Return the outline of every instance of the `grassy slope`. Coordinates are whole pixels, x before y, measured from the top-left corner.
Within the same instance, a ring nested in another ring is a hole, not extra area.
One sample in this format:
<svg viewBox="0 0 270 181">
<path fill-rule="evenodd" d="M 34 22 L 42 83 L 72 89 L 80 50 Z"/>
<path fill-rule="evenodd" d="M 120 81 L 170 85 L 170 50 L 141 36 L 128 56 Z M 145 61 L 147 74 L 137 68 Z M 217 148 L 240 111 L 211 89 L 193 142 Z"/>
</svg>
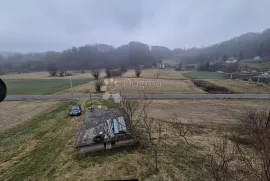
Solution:
<svg viewBox="0 0 270 181">
<path fill-rule="evenodd" d="M 221 79 L 223 78 L 223 74 L 221 74 L 214 72 L 209 72 L 199 71 L 195 71 L 193 72 L 189 72 L 182 74 L 188 78 L 193 79 Z"/>
<path fill-rule="evenodd" d="M 6 86 L 7 84 L 7 89 L 8 95 L 33 95 L 31 94 L 37 95 L 50 94 L 70 88 L 70 80 L 60 80 L 62 79 L 54 80 L 42 80 L 26 79 L 22 80 L 16 79 L 18 80 L 5 80 Z M 73 86 L 75 86 L 89 82 L 89 79 L 74 79 L 73 81 L 72 79 Z"/>
<path fill-rule="evenodd" d="M 74 146 L 77 135 L 82 122 L 82 117 L 69 118 L 66 113 L 70 104 L 76 103 L 72 101 L 66 101 L 54 110 L 29 122 L 7 131 L 0 134 L 0 148 L 1 152 L 0 157 L 0 180 L 92 180 L 90 181 L 113 179 L 138 178 L 141 180 L 189 180 L 208 179 L 203 163 L 203 155 L 197 151 L 198 147 L 188 145 L 173 134 L 166 135 L 168 141 L 162 143 L 164 148 L 167 150 L 165 155 L 159 158 L 159 172 L 155 172 L 154 160 L 150 152 L 142 148 L 133 150 L 122 150 L 102 153 L 85 157 L 79 156 Z M 108 105 L 106 101 L 98 102 L 94 101 L 95 104 L 104 104 Z M 83 106 L 89 105 L 89 102 L 81 102 Z M 186 153 L 186 149 L 194 151 Z"/>
</svg>

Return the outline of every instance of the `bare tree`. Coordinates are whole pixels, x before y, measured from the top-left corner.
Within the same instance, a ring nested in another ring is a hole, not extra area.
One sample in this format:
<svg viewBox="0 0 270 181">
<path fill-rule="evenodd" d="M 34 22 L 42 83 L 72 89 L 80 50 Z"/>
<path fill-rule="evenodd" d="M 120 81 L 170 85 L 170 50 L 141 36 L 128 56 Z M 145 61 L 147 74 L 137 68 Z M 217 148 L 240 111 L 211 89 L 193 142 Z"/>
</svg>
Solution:
<svg viewBox="0 0 270 181">
<path fill-rule="evenodd" d="M 143 126 L 144 128 L 142 119 L 146 119 L 147 115 L 147 111 L 146 111 L 148 107 L 151 103 L 149 100 L 145 99 L 142 100 L 125 98 L 122 95 L 122 99 L 120 103 L 120 107 L 123 107 L 126 111 L 128 115 L 129 119 L 131 123 L 131 128 L 137 142 L 138 141 L 139 143 L 141 136 L 141 129 Z"/>
<path fill-rule="evenodd" d="M 174 117 L 172 121 L 171 119 L 171 123 L 173 127 L 173 128 L 178 136 L 182 138 L 187 142 L 185 143 L 189 143 L 186 137 L 188 133 L 190 133 L 191 124 L 190 120 L 184 119 L 183 117 L 179 116 L 176 114 L 174 114 Z"/>
<path fill-rule="evenodd" d="M 120 103 L 120 106 L 124 108 L 125 108 L 126 111 L 128 115 L 130 120 L 133 122 L 134 122 L 135 115 L 137 112 L 139 108 L 139 101 L 137 99 L 133 99 L 123 98 L 122 99 Z"/>
<path fill-rule="evenodd" d="M 155 166 L 155 170 L 158 171 L 158 167 L 159 159 L 163 152 L 163 147 L 162 143 L 161 143 L 163 139 L 162 136 L 163 129 L 163 125 L 162 121 L 152 119 L 154 118 L 148 118 L 148 111 L 147 109 L 151 103 L 149 100 L 145 99 L 142 100 L 132 99 L 123 98 L 120 104 L 121 107 L 125 108 L 126 111 L 129 117 L 131 124 L 132 132 L 135 137 L 135 140 L 139 142 L 141 146 L 147 146 L 147 148 L 153 157 L 154 158 Z"/>
<path fill-rule="evenodd" d="M 92 69 L 91 72 L 92 76 L 97 80 L 99 79 L 100 75 L 100 70 L 98 69 Z"/>
<path fill-rule="evenodd" d="M 144 127 L 144 131 L 147 135 L 146 144 L 148 145 L 151 152 L 154 158 L 155 164 L 155 170 L 158 171 L 158 166 L 159 158 L 162 154 L 163 149 L 163 145 L 161 144 L 162 138 L 161 134 L 162 134 L 163 125 L 161 121 L 158 121 L 157 126 L 157 135 L 156 137 L 154 136 L 156 132 L 154 123 L 154 119 L 149 119 L 146 117 L 144 117 L 143 122 Z"/>
<path fill-rule="evenodd" d="M 95 85 L 96 92 L 101 92 L 102 91 L 101 88 L 104 84 L 104 81 L 102 80 L 96 80 Z"/>
<path fill-rule="evenodd" d="M 140 77 L 141 72 L 142 72 L 140 67 L 136 67 L 135 69 L 135 73 L 136 77 Z"/>
<path fill-rule="evenodd" d="M 207 160 L 206 160 L 209 165 L 208 170 L 210 173 L 212 178 L 216 181 L 225 181 L 230 180 L 234 177 L 233 176 L 231 168 L 231 164 L 236 158 L 235 146 L 232 144 L 230 148 L 228 137 L 227 135 L 222 135 L 221 139 L 217 139 L 215 143 L 212 144 L 212 149 L 213 153 L 207 155 Z"/>
<path fill-rule="evenodd" d="M 264 110 L 260 111 L 251 110 L 244 114 L 240 119 L 240 125 L 236 132 L 234 136 L 234 142 L 235 140 L 237 150 L 241 157 L 241 159 L 248 169 L 248 171 L 252 173 L 256 178 L 257 180 L 264 181 L 270 181 L 270 111 L 268 112 Z M 247 145 L 242 145 L 244 143 Z"/>
<path fill-rule="evenodd" d="M 57 70 L 58 70 L 55 62 L 51 62 L 48 67 L 48 72 L 49 72 L 51 76 L 56 76 L 57 74 Z"/>
</svg>

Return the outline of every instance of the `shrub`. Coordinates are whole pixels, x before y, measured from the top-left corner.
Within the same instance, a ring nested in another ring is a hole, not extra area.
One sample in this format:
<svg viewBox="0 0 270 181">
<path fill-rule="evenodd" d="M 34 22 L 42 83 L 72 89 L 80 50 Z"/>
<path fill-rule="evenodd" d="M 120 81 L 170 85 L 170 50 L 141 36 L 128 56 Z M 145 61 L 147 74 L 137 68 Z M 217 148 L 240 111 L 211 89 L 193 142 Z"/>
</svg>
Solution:
<svg viewBox="0 0 270 181">
<path fill-rule="evenodd" d="M 101 92 L 101 87 L 104 85 L 104 81 L 102 80 L 96 80 L 95 85 L 96 92 Z"/>
<path fill-rule="evenodd" d="M 154 76 L 157 80 L 159 78 L 160 74 L 159 72 L 158 72 L 154 74 Z"/>
<path fill-rule="evenodd" d="M 135 73 L 136 77 L 140 77 L 141 72 L 142 72 L 140 68 L 141 67 L 137 67 L 135 70 Z"/>
<path fill-rule="evenodd" d="M 66 73 L 65 76 L 73 76 L 73 74 L 71 73 Z"/>
<path fill-rule="evenodd" d="M 251 110 L 246 113 L 240 118 L 240 126 L 236 130 L 234 134 L 233 139 L 236 145 L 237 151 L 241 158 L 241 160 L 245 165 L 250 173 L 251 173 L 259 180 L 270 180 L 270 138 L 270 111 L 261 110 L 257 111 L 255 110 Z"/>
<path fill-rule="evenodd" d="M 100 75 L 100 70 L 98 69 L 92 69 L 91 72 L 92 76 L 97 80 L 99 79 Z"/>
</svg>

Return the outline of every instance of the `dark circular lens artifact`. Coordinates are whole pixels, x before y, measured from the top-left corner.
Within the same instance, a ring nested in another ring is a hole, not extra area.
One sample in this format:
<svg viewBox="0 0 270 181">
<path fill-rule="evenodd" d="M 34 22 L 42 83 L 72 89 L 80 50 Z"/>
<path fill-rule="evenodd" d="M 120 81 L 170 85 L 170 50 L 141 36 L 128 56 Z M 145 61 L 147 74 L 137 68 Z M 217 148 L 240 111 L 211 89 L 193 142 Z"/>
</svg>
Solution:
<svg viewBox="0 0 270 181">
<path fill-rule="evenodd" d="M 0 79 L 0 102 L 1 102 L 5 99 L 7 91 L 7 89 L 6 85 L 2 79 Z"/>
</svg>

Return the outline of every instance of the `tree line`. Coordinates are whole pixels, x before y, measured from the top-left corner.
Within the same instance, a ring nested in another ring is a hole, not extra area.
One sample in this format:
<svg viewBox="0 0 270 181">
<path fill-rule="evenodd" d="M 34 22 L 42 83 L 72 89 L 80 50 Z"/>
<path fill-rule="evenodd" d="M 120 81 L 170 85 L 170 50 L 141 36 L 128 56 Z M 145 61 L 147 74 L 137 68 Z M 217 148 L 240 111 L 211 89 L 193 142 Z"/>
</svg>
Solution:
<svg viewBox="0 0 270 181">
<path fill-rule="evenodd" d="M 159 61 L 168 58 L 179 60 L 182 64 L 193 63 L 203 64 L 206 62 L 210 62 L 219 58 L 225 60 L 229 57 L 238 57 L 239 59 L 252 58 L 255 56 L 265 57 L 269 59 L 270 55 L 270 28 L 260 33 L 247 33 L 224 42 L 210 46 L 199 48 L 182 49 L 178 48 L 171 50 L 169 48 L 162 46 L 152 46 L 142 43 L 133 41 L 116 48 L 110 45 L 102 44 L 87 45 L 80 47 L 75 47 L 59 52 L 52 51 L 41 53 L 17 53 L 7 56 L 0 55 L 0 74 L 11 72 L 50 71 L 56 69 L 59 71 L 78 70 L 101 68 L 119 68 L 123 66 L 127 68 L 140 66 L 149 67 L 156 66 Z"/>
</svg>

